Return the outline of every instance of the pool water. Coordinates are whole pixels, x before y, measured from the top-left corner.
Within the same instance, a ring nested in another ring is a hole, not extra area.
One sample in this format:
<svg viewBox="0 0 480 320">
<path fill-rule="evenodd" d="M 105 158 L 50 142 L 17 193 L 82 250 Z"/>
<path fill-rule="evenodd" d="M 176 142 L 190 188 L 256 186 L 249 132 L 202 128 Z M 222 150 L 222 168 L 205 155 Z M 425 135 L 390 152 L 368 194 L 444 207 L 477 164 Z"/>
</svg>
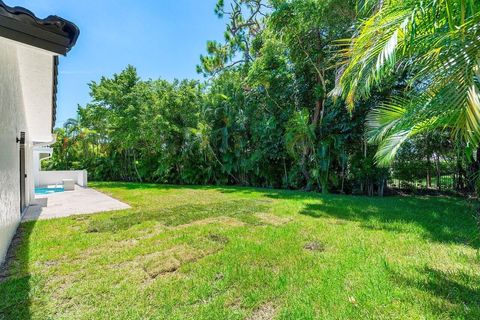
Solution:
<svg viewBox="0 0 480 320">
<path fill-rule="evenodd" d="M 35 194 L 40 195 L 46 195 L 55 193 L 64 192 L 64 188 L 62 187 L 50 187 L 48 188 L 35 188 Z"/>
</svg>

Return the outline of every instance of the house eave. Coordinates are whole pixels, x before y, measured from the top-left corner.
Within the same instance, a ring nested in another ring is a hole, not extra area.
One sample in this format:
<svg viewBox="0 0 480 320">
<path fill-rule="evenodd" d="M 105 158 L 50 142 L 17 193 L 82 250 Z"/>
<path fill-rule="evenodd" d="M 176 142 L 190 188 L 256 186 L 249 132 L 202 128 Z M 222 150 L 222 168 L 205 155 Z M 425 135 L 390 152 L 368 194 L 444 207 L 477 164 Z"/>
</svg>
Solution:
<svg viewBox="0 0 480 320">
<path fill-rule="evenodd" d="M 79 35 L 79 28 L 73 23 L 57 16 L 50 16 L 44 19 L 37 18 L 31 11 L 21 7 L 10 7 L 0 0 L 0 36 L 6 38 L 49 51 L 58 54 L 65 55 L 75 44 Z"/>
<path fill-rule="evenodd" d="M 58 55 L 66 55 L 76 43 L 80 33 L 79 29 L 74 23 L 57 16 L 49 16 L 44 19 L 39 18 L 33 13 L 27 9 L 22 7 L 10 7 L 0 0 L 0 37 L 2 37 L 16 42 L 47 51 L 53 54 L 53 66 L 52 107 L 52 115 L 51 130 L 52 134 L 55 125 L 57 104 L 56 100 L 57 94 L 58 61 Z"/>
</svg>

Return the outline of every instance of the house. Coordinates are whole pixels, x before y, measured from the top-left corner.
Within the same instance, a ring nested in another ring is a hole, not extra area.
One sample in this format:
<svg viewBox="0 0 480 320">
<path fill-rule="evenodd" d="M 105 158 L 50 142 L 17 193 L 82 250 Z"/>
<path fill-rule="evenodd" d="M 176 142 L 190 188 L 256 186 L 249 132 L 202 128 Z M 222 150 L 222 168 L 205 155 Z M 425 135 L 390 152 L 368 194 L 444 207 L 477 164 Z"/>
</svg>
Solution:
<svg viewBox="0 0 480 320">
<path fill-rule="evenodd" d="M 50 16 L 44 19 L 40 19 L 27 9 L 19 7 L 10 7 L 0 0 L 0 168 L 0 265 L 3 261 L 10 243 L 21 220 L 21 216 L 34 197 L 33 164 L 33 149 L 48 145 L 54 141 L 53 128 L 55 123 L 58 59 L 59 55 L 65 55 L 74 46 L 79 35 L 79 30 L 75 24 L 56 16 Z"/>
</svg>

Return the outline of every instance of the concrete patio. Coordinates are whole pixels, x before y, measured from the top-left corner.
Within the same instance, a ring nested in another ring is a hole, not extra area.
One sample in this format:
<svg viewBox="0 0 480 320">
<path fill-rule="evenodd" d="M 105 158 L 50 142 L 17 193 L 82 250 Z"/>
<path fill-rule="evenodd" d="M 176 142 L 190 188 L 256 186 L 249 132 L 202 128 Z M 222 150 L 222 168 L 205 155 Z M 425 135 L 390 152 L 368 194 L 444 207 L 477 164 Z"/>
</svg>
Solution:
<svg viewBox="0 0 480 320">
<path fill-rule="evenodd" d="M 59 193 L 54 193 L 46 195 L 37 195 L 32 203 L 28 208 L 22 219 L 23 222 L 37 220 L 42 220 L 67 217 L 75 215 L 88 214 L 110 211 L 121 210 L 130 208 L 130 206 L 98 191 L 88 188 L 84 188 L 77 186 L 74 191 L 67 191 Z"/>
</svg>

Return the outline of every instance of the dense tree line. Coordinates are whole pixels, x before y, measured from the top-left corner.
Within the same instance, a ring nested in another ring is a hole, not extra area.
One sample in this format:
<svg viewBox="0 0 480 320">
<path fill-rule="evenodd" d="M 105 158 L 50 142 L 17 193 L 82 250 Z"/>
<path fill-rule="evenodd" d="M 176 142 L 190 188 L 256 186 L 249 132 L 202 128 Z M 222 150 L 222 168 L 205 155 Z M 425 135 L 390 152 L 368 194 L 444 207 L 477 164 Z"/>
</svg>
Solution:
<svg viewBox="0 0 480 320">
<path fill-rule="evenodd" d="M 390 17 L 380 16 L 408 3 L 414 7 L 416 2 L 332 0 L 218 0 L 215 13 L 228 21 L 223 42 L 208 41 L 206 54 L 201 57 L 197 70 L 206 76 L 206 82 L 186 81 L 140 80 L 134 67 L 129 66 L 120 73 L 90 84 L 92 102 L 79 108 L 77 118 L 67 121 L 64 127 L 56 130 L 55 154 L 46 166 L 57 169 L 86 168 L 92 179 L 134 181 L 183 184 L 230 184 L 352 193 L 382 194 L 390 175 L 413 173 L 428 178 L 440 174 L 439 165 L 455 164 L 441 170 L 456 173 L 458 189 L 467 188 L 474 173 L 474 158 L 461 150 L 473 148 L 470 140 L 458 137 L 477 137 L 470 131 L 464 132 L 449 125 L 451 118 L 441 118 L 448 94 L 443 92 L 435 99 L 439 110 L 414 117 L 416 104 L 400 105 L 406 98 L 428 88 L 437 75 L 429 76 L 422 68 L 422 78 L 418 78 L 416 66 L 405 68 L 405 64 L 412 56 L 405 57 L 401 68 L 392 71 L 398 61 L 392 38 L 395 33 L 398 44 L 407 27 L 403 24 L 380 37 L 379 29 L 368 31 L 374 21 L 386 22 Z M 449 1 L 457 4 L 449 10 L 462 12 L 461 1 Z M 476 15 L 479 9 L 474 5 L 466 11 Z M 399 96 L 394 103 L 385 103 L 393 96 Z M 418 60 L 421 53 L 411 53 Z M 463 115 L 457 107 L 458 118 Z M 397 165 L 392 161 L 397 154 Z"/>
</svg>

